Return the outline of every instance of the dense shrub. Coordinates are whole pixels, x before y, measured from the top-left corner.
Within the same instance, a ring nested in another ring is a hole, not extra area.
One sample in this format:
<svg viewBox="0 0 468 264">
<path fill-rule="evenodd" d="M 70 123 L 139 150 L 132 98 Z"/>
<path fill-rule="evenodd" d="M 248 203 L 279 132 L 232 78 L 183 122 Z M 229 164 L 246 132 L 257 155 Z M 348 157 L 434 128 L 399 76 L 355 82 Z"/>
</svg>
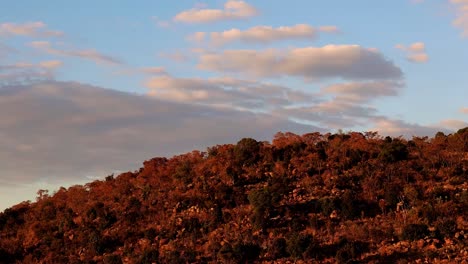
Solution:
<svg viewBox="0 0 468 264">
<path fill-rule="evenodd" d="M 424 224 L 407 224 L 403 229 L 401 236 L 403 240 L 411 240 L 409 241 L 421 239 L 429 235 L 429 233 L 428 226 Z"/>
<path fill-rule="evenodd" d="M 312 241 L 312 236 L 303 234 L 293 233 L 289 238 L 287 241 L 287 251 L 291 257 L 296 258 L 294 259 L 302 258 L 303 254 L 307 249 Z"/>
<path fill-rule="evenodd" d="M 454 237 L 453 236 L 457 230 L 457 225 L 456 221 L 452 218 L 444 217 L 445 218 L 438 219 L 436 222 L 436 228 L 441 235 L 442 236 L 448 238 Z"/>
</svg>

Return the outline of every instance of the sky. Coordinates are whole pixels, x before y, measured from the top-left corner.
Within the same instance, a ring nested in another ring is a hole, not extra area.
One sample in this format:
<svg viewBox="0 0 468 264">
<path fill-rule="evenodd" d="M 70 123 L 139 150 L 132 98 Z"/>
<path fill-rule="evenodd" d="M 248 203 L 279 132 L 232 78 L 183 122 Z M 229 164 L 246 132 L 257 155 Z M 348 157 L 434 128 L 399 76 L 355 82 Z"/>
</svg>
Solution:
<svg viewBox="0 0 468 264">
<path fill-rule="evenodd" d="M 59 187 L 85 183 L 115 173 L 137 170 L 143 161 L 158 156 L 171 156 L 219 144 L 234 143 L 244 137 L 270 141 L 278 131 L 289 131 L 294 133 L 348 131 L 379 131 L 380 135 L 401 136 L 432 136 L 437 132 L 451 133 L 468 125 L 468 0 L 454 0 L 340 1 L 336 0 L 244 1 L 237 0 L 175 1 L 157 0 L 143 1 L 46 1 L 4 0 L 0 12 L 0 211 L 24 200 L 34 201 L 38 189 L 55 190 Z"/>
</svg>

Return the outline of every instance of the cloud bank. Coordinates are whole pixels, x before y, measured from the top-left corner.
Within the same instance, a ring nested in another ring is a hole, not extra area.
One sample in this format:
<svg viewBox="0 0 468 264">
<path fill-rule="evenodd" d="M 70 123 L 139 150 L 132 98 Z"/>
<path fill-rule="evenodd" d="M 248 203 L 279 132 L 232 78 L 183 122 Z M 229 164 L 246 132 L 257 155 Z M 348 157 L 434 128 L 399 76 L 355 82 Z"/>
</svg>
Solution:
<svg viewBox="0 0 468 264">
<path fill-rule="evenodd" d="M 200 55 L 198 68 L 218 72 L 240 73 L 262 77 L 270 77 L 293 76 L 297 77 L 322 79 L 331 78 L 336 78 L 357 80 L 362 79 L 397 79 L 402 77 L 402 71 L 390 61 L 385 58 L 381 53 L 372 49 L 364 48 L 358 45 L 328 45 L 321 47 L 316 47 L 294 48 L 287 50 L 270 49 L 261 51 L 251 50 L 228 50 L 216 53 L 205 53 Z"/>
</svg>

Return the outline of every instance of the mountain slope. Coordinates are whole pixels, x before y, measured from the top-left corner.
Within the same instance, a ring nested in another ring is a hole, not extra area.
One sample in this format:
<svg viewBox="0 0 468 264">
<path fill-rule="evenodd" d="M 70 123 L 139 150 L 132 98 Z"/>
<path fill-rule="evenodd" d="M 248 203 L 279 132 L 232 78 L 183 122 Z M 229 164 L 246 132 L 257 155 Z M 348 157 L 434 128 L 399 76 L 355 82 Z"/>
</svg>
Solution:
<svg viewBox="0 0 468 264">
<path fill-rule="evenodd" d="M 140 170 L 115 176 L 111 175 L 104 180 L 60 189 L 51 196 L 45 191 L 39 191 L 37 201 L 20 203 L 0 214 L 0 263 L 238 263 L 303 261 L 307 263 L 402 263 L 427 260 L 434 263 L 444 260 L 457 262 L 468 257 L 468 128 L 447 136 L 439 132 L 434 138 L 383 138 L 372 132 L 365 133 L 329 134 L 312 133 L 301 136 L 290 133 L 278 133 L 271 144 L 246 138 L 233 145 L 212 146 L 205 152 L 196 151 L 171 158 L 156 158 L 146 161 Z"/>
</svg>

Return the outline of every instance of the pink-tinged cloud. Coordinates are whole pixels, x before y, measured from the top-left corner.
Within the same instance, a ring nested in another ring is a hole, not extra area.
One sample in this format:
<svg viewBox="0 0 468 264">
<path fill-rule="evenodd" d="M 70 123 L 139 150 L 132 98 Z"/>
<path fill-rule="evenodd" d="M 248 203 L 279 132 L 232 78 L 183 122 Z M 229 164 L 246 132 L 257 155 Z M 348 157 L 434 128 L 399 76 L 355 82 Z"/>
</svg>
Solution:
<svg viewBox="0 0 468 264">
<path fill-rule="evenodd" d="M 374 49 L 370 49 L 364 48 L 358 45 L 329 45 L 321 47 L 316 47 L 294 48 L 286 50 L 270 49 L 260 51 L 254 50 L 227 50 L 217 53 L 202 53 L 199 58 L 198 68 L 211 71 L 222 72 L 239 73 L 256 76 L 268 77 L 294 76 L 313 79 L 313 78 L 324 79 L 331 78 L 350 79 L 354 80 L 359 79 L 399 79 L 403 77 L 401 69 L 388 60 L 379 52 Z"/>
<path fill-rule="evenodd" d="M 5 65 L 0 65 L 0 88 L 6 86 L 11 85 L 15 85 L 52 79 L 55 75 L 54 71 L 63 64 L 61 61 L 57 61 L 45 61 L 37 63 L 22 62 L 18 62 L 13 64 Z"/>
<path fill-rule="evenodd" d="M 206 23 L 219 21 L 226 20 L 234 20 L 243 19 L 251 17 L 256 16 L 258 13 L 257 9 L 244 1 L 232 0 L 228 0 L 224 5 L 224 9 L 205 9 L 202 7 L 195 8 L 181 12 L 174 17 L 174 21 L 178 22 L 189 23 Z"/>
<path fill-rule="evenodd" d="M 58 31 L 48 30 L 46 24 L 40 21 L 34 22 L 29 22 L 21 24 L 11 23 L 6 23 L 0 24 L 0 36 L 18 36 L 39 37 L 55 37 L 64 36 L 63 32 Z"/>
<path fill-rule="evenodd" d="M 320 32 L 333 33 L 340 32 L 336 26 L 324 26 L 316 28 L 306 24 L 298 24 L 293 26 L 283 26 L 275 28 L 268 26 L 257 26 L 244 30 L 236 29 L 236 28 L 220 32 L 213 32 L 209 33 L 205 32 L 197 32 L 192 35 L 190 39 L 198 41 L 204 40 L 205 36 L 209 36 L 209 42 L 214 45 L 222 45 L 237 41 L 251 43 L 269 43 L 284 40 L 294 40 L 307 39 L 312 40 L 316 38 Z"/>
<path fill-rule="evenodd" d="M 160 76 L 149 79 L 144 85 L 149 89 L 148 95 L 157 98 L 172 101 L 192 103 L 238 109 L 250 110 L 255 109 L 267 110 L 289 105 L 296 103 L 312 103 L 316 100 L 313 95 L 286 87 L 272 84 L 253 81 L 236 79 L 228 77 L 212 78 L 207 79 L 195 78 L 177 78 L 170 76 Z"/>
<path fill-rule="evenodd" d="M 123 62 L 116 58 L 108 55 L 103 54 L 93 49 L 81 50 L 63 50 L 55 48 L 47 41 L 34 41 L 30 43 L 30 46 L 46 53 L 55 55 L 73 57 L 94 61 L 96 63 L 101 64 L 105 64 L 114 65 L 123 64 Z"/>
<path fill-rule="evenodd" d="M 39 66 L 49 69 L 55 69 L 62 66 L 64 64 L 61 61 L 57 60 L 49 60 L 51 61 L 46 61 L 40 62 Z"/>
<path fill-rule="evenodd" d="M 460 112 L 466 114 L 468 114 L 468 107 L 464 107 L 460 109 Z"/>
<path fill-rule="evenodd" d="M 215 144 L 234 143 L 243 137 L 253 137 L 259 140 L 270 140 L 277 131 L 294 131 L 300 133 L 319 130 L 312 126 L 302 125 L 267 114 L 256 113 L 211 107 L 186 103 L 170 102 L 142 95 L 137 95 L 71 82 L 60 82 L 50 81 L 32 84 L 0 87 L 0 167 L 2 171 L 1 181 L 13 182 L 17 184 L 37 182 L 42 179 L 51 182 L 62 180 L 76 182 L 88 175 L 103 177 L 117 170 L 124 171 L 137 169 L 142 161 L 157 156 L 172 155 L 198 149 L 202 150 Z"/>
<path fill-rule="evenodd" d="M 334 84 L 326 87 L 321 91 L 325 94 L 331 94 L 335 95 L 337 99 L 350 102 L 362 103 L 367 102 L 380 97 L 397 96 L 399 92 L 404 85 L 400 82 L 390 81 L 369 81 L 367 82 L 354 82 L 342 83 Z"/>
<path fill-rule="evenodd" d="M 454 6 L 455 10 L 455 18 L 452 23 L 454 26 L 461 29 L 461 36 L 464 37 L 468 37 L 468 1 L 466 0 L 449 0 L 452 5 Z"/>
<path fill-rule="evenodd" d="M 425 63 L 429 61 L 429 57 L 427 53 L 426 52 L 426 48 L 425 43 L 421 42 L 416 42 L 407 46 L 402 44 L 399 44 L 395 45 L 395 48 L 399 49 L 405 52 L 406 54 L 406 59 L 411 62 L 416 63 Z"/>
</svg>

